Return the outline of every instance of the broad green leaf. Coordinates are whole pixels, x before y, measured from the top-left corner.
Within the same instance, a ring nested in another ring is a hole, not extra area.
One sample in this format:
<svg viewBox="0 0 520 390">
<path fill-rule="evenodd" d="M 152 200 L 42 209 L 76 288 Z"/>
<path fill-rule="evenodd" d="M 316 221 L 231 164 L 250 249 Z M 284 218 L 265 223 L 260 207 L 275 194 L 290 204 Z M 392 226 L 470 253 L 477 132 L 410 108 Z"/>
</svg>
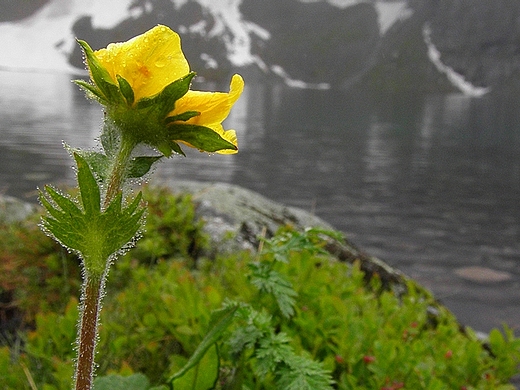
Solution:
<svg viewBox="0 0 520 390">
<path fill-rule="evenodd" d="M 211 328 L 188 361 L 184 367 L 178 372 L 173 375 L 168 381 L 169 382 L 181 377 L 198 364 L 204 356 L 207 350 L 215 344 L 233 320 L 235 313 L 238 308 L 238 305 L 232 305 L 213 313 L 211 324 Z"/>
<path fill-rule="evenodd" d="M 224 139 L 216 132 L 210 128 L 203 126 L 184 124 L 172 124 L 169 128 L 169 136 L 175 141 L 183 141 L 202 151 L 209 152 L 214 152 L 225 149 L 232 149 L 236 151 L 237 147 L 228 141 Z"/>
<path fill-rule="evenodd" d="M 125 377 L 118 375 L 110 375 L 102 377 L 97 377 L 94 381 L 94 390 L 150 390 L 150 383 L 148 379 L 145 375 L 138 373 Z"/>
<path fill-rule="evenodd" d="M 219 374 L 219 359 L 218 350 L 216 344 L 213 344 L 199 361 L 180 377 L 176 378 L 172 381 L 172 386 L 173 390 L 209 390 L 214 388 Z"/>
</svg>

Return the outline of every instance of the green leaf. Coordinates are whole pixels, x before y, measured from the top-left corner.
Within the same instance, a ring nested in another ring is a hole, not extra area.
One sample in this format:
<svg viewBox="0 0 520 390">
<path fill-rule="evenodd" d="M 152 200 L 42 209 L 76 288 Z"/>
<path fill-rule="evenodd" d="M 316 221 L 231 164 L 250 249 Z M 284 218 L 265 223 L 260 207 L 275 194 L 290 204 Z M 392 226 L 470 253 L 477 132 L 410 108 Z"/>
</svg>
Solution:
<svg viewBox="0 0 520 390">
<path fill-rule="evenodd" d="M 219 375 L 219 358 L 217 344 L 213 344 L 206 352 L 203 357 L 199 360 L 197 364 L 192 367 L 180 377 L 176 378 L 172 381 L 172 386 L 173 390 L 209 390 L 214 388 Z"/>
<path fill-rule="evenodd" d="M 212 314 L 211 324 L 212 324 L 211 328 L 183 368 L 172 376 L 168 381 L 169 382 L 181 377 L 198 364 L 205 355 L 206 351 L 216 343 L 223 333 L 231 323 L 238 308 L 238 305 L 231 305 L 221 310 L 217 311 Z"/>
<path fill-rule="evenodd" d="M 334 383 L 328 371 L 324 369 L 322 364 L 303 356 L 298 356 L 294 354 L 287 359 L 279 372 L 279 377 L 277 381 L 277 388 L 285 390 L 333 390 L 332 384 Z"/>
<path fill-rule="evenodd" d="M 82 211 L 76 204 L 76 203 L 66 196 L 61 194 L 51 186 L 45 186 L 46 191 L 47 191 L 51 198 L 63 211 L 62 213 L 68 214 L 71 217 L 77 217 L 81 215 Z"/>
<path fill-rule="evenodd" d="M 131 106 L 134 102 L 134 93 L 132 88 L 128 81 L 119 75 L 116 75 L 120 90 L 128 105 Z"/>
<path fill-rule="evenodd" d="M 117 126 L 110 121 L 105 120 L 101 134 L 100 139 L 104 150 L 107 156 L 114 157 L 117 153 L 119 149 L 121 141 L 119 131 Z"/>
<path fill-rule="evenodd" d="M 78 185 L 80 190 L 83 207 L 86 214 L 94 215 L 99 213 L 101 208 L 101 199 L 100 190 L 97 182 L 91 171 L 89 166 L 85 159 L 75 152 L 74 156 L 77 165 L 78 171 L 77 175 L 78 179 Z"/>
<path fill-rule="evenodd" d="M 183 141 L 202 151 L 209 152 L 214 152 L 225 149 L 237 150 L 237 147 L 228 141 L 224 139 L 216 132 L 208 127 L 186 124 L 173 124 L 169 126 L 169 136 L 175 141 Z"/>
<path fill-rule="evenodd" d="M 94 381 L 94 390 L 150 390 L 150 383 L 147 377 L 141 373 L 138 373 L 125 377 L 118 375 L 112 375 L 101 377 L 97 377 Z"/>
<path fill-rule="evenodd" d="M 140 178 L 147 174 L 151 168 L 154 163 L 159 160 L 163 156 L 139 156 L 141 157 L 136 157 L 132 159 L 129 163 L 127 174 L 127 178 Z"/>
<path fill-rule="evenodd" d="M 75 153 L 78 164 L 78 182 L 80 182 L 80 192 L 83 205 L 83 210 L 70 198 L 61 194 L 50 186 L 45 187 L 46 193 L 40 192 L 40 201 L 47 210 L 49 215 L 42 217 L 42 227 L 65 247 L 78 253 L 83 260 L 86 272 L 99 276 L 104 272 L 109 258 L 118 251 L 125 248 L 133 239 L 142 225 L 142 218 L 145 208 L 140 206 L 143 194 L 139 193 L 127 207 L 122 208 L 122 197 L 121 193 L 110 203 L 105 211 L 101 211 L 99 188 L 85 160 Z"/>
<path fill-rule="evenodd" d="M 99 152 L 88 150 L 83 150 L 75 148 L 65 145 L 65 147 L 72 155 L 76 154 L 83 158 L 88 164 L 88 165 L 95 175 L 97 180 L 104 181 L 107 176 L 109 168 L 109 161 L 108 157 L 104 154 Z"/>
<path fill-rule="evenodd" d="M 275 299 L 284 317 L 289 318 L 294 314 L 295 298 L 297 295 L 290 282 L 285 279 L 281 274 L 272 269 L 271 263 L 263 261 L 265 262 L 254 262 L 249 264 L 249 268 L 252 270 L 251 283 L 258 288 L 260 292 L 271 294 Z"/>
</svg>

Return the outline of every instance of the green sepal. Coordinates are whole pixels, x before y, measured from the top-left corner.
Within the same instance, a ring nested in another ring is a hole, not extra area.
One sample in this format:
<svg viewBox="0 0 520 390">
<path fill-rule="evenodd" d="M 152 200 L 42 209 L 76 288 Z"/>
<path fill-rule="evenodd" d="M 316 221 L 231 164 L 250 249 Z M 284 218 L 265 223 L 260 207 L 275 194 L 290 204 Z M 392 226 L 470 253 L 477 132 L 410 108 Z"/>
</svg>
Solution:
<svg viewBox="0 0 520 390">
<path fill-rule="evenodd" d="M 183 156 L 186 156 L 182 149 L 180 147 L 176 142 L 168 140 L 162 142 L 157 145 L 157 149 L 166 157 L 170 157 L 171 156 L 173 152 L 175 152 Z"/>
<path fill-rule="evenodd" d="M 98 101 L 101 105 L 106 105 L 108 102 L 102 92 L 94 85 L 83 80 L 74 80 L 73 82 L 84 90 L 89 98 L 92 98 Z"/>
<path fill-rule="evenodd" d="M 239 305 L 233 304 L 212 313 L 211 322 L 211 328 L 183 368 L 168 379 L 168 382 L 173 382 L 177 379 L 183 376 L 199 364 L 204 357 L 206 353 L 220 338 L 224 332 L 232 322 Z M 217 377 L 218 375 L 218 365 L 217 367 Z M 174 390 L 178 388 L 174 386 Z"/>
<path fill-rule="evenodd" d="M 136 157 L 132 159 L 129 163 L 129 167 L 128 168 L 126 178 L 140 178 L 147 174 L 151 168 L 154 163 L 159 160 L 163 156 L 139 156 L 141 157 Z"/>
<path fill-rule="evenodd" d="M 175 108 L 175 102 L 187 93 L 191 84 L 191 82 L 196 73 L 191 72 L 180 79 L 174 81 L 165 87 L 160 93 L 153 97 L 149 98 L 143 98 L 138 101 L 136 107 L 138 109 L 144 109 L 153 106 L 157 113 L 157 118 L 164 118 Z"/>
<path fill-rule="evenodd" d="M 230 142 L 221 137 L 219 134 L 210 128 L 204 126 L 185 124 L 173 124 L 169 126 L 169 134 L 170 138 L 176 141 L 183 141 L 202 151 L 209 152 L 214 152 L 225 149 L 237 150 L 237 147 Z"/>
<path fill-rule="evenodd" d="M 128 105 L 131 106 L 134 102 L 134 93 L 132 88 L 128 81 L 119 75 L 116 75 L 117 79 L 121 93 L 125 99 Z"/>
<path fill-rule="evenodd" d="M 98 88 L 105 98 L 108 103 L 115 104 L 123 103 L 123 96 L 118 85 L 115 84 L 107 70 L 100 64 L 87 42 L 78 39 L 77 42 L 83 49 L 93 82 Z"/>
<path fill-rule="evenodd" d="M 197 111 L 187 111 L 185 112 L 174 116 L 168 117 L 165 120 L 165 124 L 169 124 L 176 121 L 181 121 L 185 122 L 190 119 L 201 114 Z"/>
</svg>

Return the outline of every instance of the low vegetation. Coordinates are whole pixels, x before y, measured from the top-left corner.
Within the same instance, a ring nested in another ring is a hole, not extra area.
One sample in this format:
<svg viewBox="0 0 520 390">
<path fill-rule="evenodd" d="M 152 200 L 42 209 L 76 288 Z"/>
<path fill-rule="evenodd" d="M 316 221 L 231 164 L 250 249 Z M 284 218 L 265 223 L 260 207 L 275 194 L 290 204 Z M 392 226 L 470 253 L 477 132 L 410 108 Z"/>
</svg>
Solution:
<svg viewBox="0 0 520 390">
<path fill-rule="evenodd" d="M 433 298 L 410 283 L 405 294 L 384 287 L 376 274 L 369 279 L 357 266 L 339 262 L 322 249 L 325 235 L 339 239 L 338 233 L 311 228 L 303 232 L 286 227 L 270 238 L 262 240 L 260 251 L 217 255 L 208 259 L 210 240 L 202 231 L 203 221 L 197 220 L 190 195 L 174 195 L 161 189 L 146 193 L 149 204 L 146 230 L 136 247 L 119 260 L 111 272 L 101 320 L 96 389 L 146 390 L 187 389 L 362 389 L 515 389 L 508 381 L 519 372 L 520 342 L 510 329 L 493 330 L 484 343 L 469 329 L 462 331 L 454 316 L 434 303 Z M 0 348 L 0 389 L 54 390 L 70 389 L 72 376 L 81 271 L 76 258 L 58 247 L 37 229 L 38 215 L 22 222 L 0 227 L 0 322 L 2 329 Z M 218 314 L 229 309 L 235 314 L 215 346 L 208 349 L 198 367 L 206 373 L 187 383 L 173 379 L 202 341 Z"/>
</svg>

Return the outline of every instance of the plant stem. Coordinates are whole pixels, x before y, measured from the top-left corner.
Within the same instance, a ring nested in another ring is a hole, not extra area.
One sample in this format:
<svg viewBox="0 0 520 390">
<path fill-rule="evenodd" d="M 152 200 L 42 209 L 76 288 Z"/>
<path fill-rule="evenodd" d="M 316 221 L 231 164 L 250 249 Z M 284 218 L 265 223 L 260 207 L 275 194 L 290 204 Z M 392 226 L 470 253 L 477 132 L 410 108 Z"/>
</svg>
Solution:
<svg viewBox="0 0 520 390">
<path fill-rule="evenodd" d="M 98 324 L 104 285 L 106 275 L 109 265 L 109 260 L 105 258 L 106 262 L 106 267 L 105 272 L 101 274 L 93 273 L 86 269 L 84 275 L 84 280 L 82 293 L 80 317 L 80 324 L 78 338 L 78 344 L 75 380 L 75 390 L 92 390 L 95 366 L 95 352 L 98 335 Z M 104 201 L 104 209 L 106 209 L 122 188 L 128 163 L 135 144 L 132 140 L 122 137 L 119 150 L 113 162 L 108 182 L 107 190 Z"/>
<path fill-rule="evenodd" d="M 83 287 L 82 298 L 81 318 L 78 339 L 78 353 L 76 365 L 75 384 L 75 390 L 91 390 L 95 365 L 94 360 L 97 337 L 97 331 L 99 315 L 101 304 L 102 292 L 104 280 L 104 276 L 100 277 L 93 277 L 86 274 Z"/>
<path fill-rule="evenodd" d="M 132 152 L 135 147 L 135 144 L 132 139 L 122 136 L 121 142 L 119 151 L 113 163 L 104 202 L 104 208 L 106 209 L 112 200 L 114 199 L 121 189 L 125 178 L 124 175 Z"/>
</svg>

